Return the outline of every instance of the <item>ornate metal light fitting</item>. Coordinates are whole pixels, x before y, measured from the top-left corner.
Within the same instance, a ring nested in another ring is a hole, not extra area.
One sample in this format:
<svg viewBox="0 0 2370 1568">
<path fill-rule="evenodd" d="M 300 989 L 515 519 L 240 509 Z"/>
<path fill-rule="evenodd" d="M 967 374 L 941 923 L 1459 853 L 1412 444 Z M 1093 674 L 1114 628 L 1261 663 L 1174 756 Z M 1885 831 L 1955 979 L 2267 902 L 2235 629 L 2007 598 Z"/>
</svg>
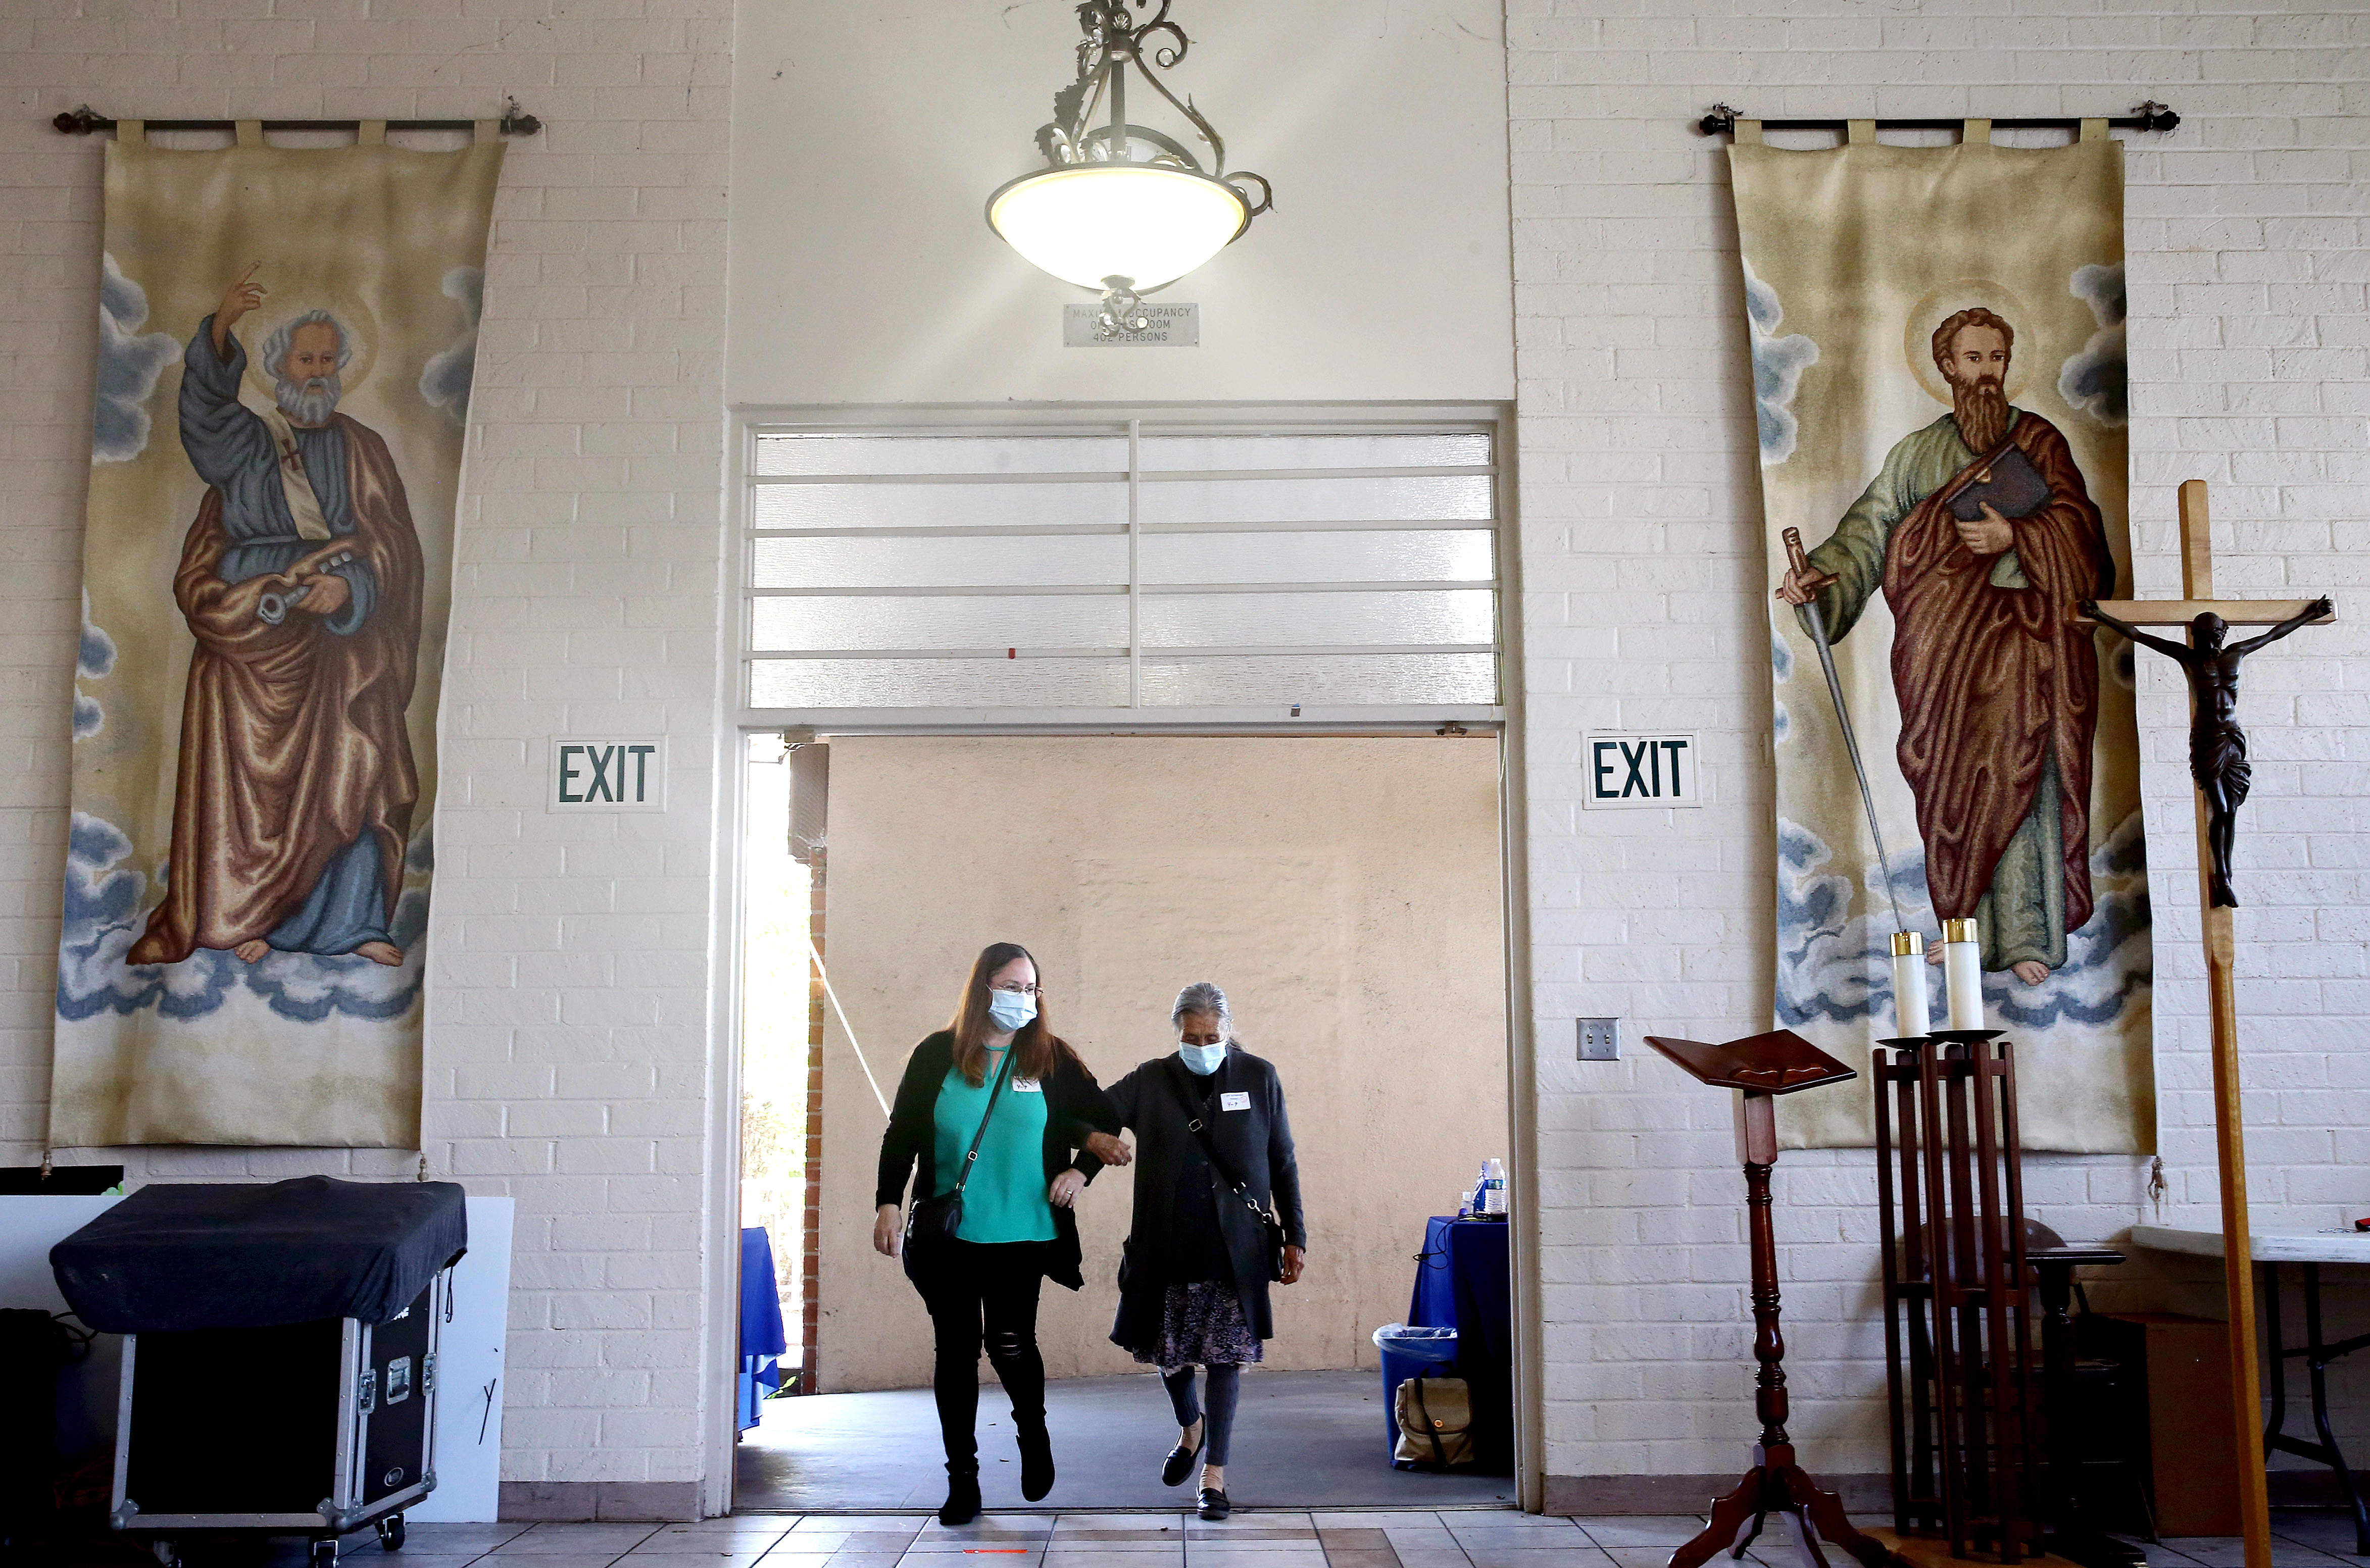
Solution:
<svg viewBox="0 0 2370 1568">
<path fill-rule="evenodd" d="M 1054 119 L 1038 131 L 1037 141 L 1049 166 L 1001 185 L 987 200 L 989 225 L 1028 260 L 1065 281 L 1102 292 L 1097 331 L 1106 337 L 1149 326 L 1140 297 L 1175 280 L 1215 255 L 1272 205 L 1272 190 L 1265 177 L 1247 171 L 1225 172 L 1224 141 L 1189 97 L 1179 99 L 1159 75 L 1183 60 L 1191 40 L 1168 17 L 1171 0 L 1086 0 L 1076 7 L 1084 36 L 1076 46 L 1078 76 L 1055 95 Z M 1180 140 L 1128 120 L 1127 75 L 1130 68 L 1187 120 L 1208 152 L 1208 166 Z"/>
</svg>

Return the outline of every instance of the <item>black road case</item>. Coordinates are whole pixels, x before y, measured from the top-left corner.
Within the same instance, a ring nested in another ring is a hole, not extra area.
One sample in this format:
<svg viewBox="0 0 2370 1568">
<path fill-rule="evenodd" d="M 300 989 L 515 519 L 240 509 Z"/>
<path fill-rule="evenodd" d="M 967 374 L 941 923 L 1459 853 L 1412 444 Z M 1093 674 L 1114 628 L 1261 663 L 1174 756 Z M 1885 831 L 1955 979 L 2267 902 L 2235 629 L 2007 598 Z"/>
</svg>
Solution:
<svg viewBox="0 0 2370 1568">
<path fill-rule="evenodd" d="M 435 1368 L 439 1332 L 449 1310 L 450 1268 L 466 1242 L 460 1188 L 451 1184 L 371 1185 L 312 1178 L 266 1186 L 148 1186 L 52 1251 L 52 1266 L 69 1300 L 92 1326 L 124 1334 L 112 1497 L 112 1524 L 149 1539 L 162 1563 L 178 1562 L 177 1540 L 222 1530 L 312 1539 L 315 1564 L 334 1563 L 339 1535 L 374 1523 L 387 1551 L 403 1544 L 402 1510 L 432 1491 Z"/>
</svg>

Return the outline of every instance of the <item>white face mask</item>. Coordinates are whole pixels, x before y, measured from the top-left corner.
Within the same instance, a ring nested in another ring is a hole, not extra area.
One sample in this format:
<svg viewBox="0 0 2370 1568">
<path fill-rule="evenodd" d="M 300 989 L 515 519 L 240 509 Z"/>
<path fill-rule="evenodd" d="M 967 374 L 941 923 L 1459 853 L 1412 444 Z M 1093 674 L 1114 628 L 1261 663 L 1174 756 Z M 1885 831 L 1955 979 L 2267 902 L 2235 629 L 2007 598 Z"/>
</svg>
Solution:
<svg viewBox="0 0 2370 1568">
<path fill-rule="evenodd" d="M 1223 1041 L 1211 1046 L 1198 1046 L 1180 1043 L 1178 1048 L 1179 1056 L 1188 1070 L 1198 1076 L 1207 1076 L 1215 1072 L 1223 1065 L 1227 1050 L 1226 1043 Z"/>
<path fill-rule="evenodd" d="M 1026 993 L 999 990 L 993 990 L 990 997 L 989 1017 L 998 1030 L 1006 1032 L 1017 1031 L 1033 1020 L 1037 1014 L 1036 998 Z"/>
</svg>

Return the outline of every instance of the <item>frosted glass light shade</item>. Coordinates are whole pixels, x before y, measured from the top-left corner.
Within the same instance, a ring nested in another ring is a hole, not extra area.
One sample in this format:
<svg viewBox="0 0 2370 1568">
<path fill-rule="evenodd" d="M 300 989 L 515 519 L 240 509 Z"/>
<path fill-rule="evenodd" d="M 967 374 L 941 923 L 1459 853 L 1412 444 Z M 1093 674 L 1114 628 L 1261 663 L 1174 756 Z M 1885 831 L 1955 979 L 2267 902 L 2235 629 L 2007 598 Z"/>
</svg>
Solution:
<svg viewBox="0 0 2370 1568">
<path fill-rule="evenodd" d="M 1013 181 L 990 197 L 987 216 L 990 225 L 1027 260 L 1067 282 L 1099 291 L 1112 276 L 1126 278 L 1139 292 L 1165 285 L 1202 264 L 1241 233 L 1249 220 L 1249 207 L 1241 194 L 1222 181 L 1176 169 L 1133 164 L 1102 164 L 1052 169 Z"/>
</svg>

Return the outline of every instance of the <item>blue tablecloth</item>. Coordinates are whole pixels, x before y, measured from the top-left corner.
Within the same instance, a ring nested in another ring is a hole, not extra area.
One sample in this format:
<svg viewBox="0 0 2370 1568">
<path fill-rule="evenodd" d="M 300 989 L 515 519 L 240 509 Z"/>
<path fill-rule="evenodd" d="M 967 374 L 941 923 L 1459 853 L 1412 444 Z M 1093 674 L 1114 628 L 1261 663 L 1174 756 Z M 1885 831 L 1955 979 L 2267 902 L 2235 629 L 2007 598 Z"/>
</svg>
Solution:
<svg viewBox="0 0 2370 1568">
<path fill-rule="evenodd" d="M 739 1429 L 745 1430 L 759 1425 L 761 1401 L 780 1387 L 779 1357 L 787 1352 L 787 1340 L 769 1234 L 764 1227 L 748 1227 L 742 1230 L 740 1326 L 737 1402 Z"/>
<path fill-rule="evenodd" d="M 1513 1346 L 1510 1228 L 1507 1222 L 1462 1220 L 1447 1217 L 1429 1218 L 1406 1322 L 1411 1326 L 1454 1327 L 1458 1333 L 1455 1374 L 1469 1382 L 1473 1404 L 1477 1468 L 1510 1474 L 1513 1453 L 1512 1384 Z"/>
</svg>

